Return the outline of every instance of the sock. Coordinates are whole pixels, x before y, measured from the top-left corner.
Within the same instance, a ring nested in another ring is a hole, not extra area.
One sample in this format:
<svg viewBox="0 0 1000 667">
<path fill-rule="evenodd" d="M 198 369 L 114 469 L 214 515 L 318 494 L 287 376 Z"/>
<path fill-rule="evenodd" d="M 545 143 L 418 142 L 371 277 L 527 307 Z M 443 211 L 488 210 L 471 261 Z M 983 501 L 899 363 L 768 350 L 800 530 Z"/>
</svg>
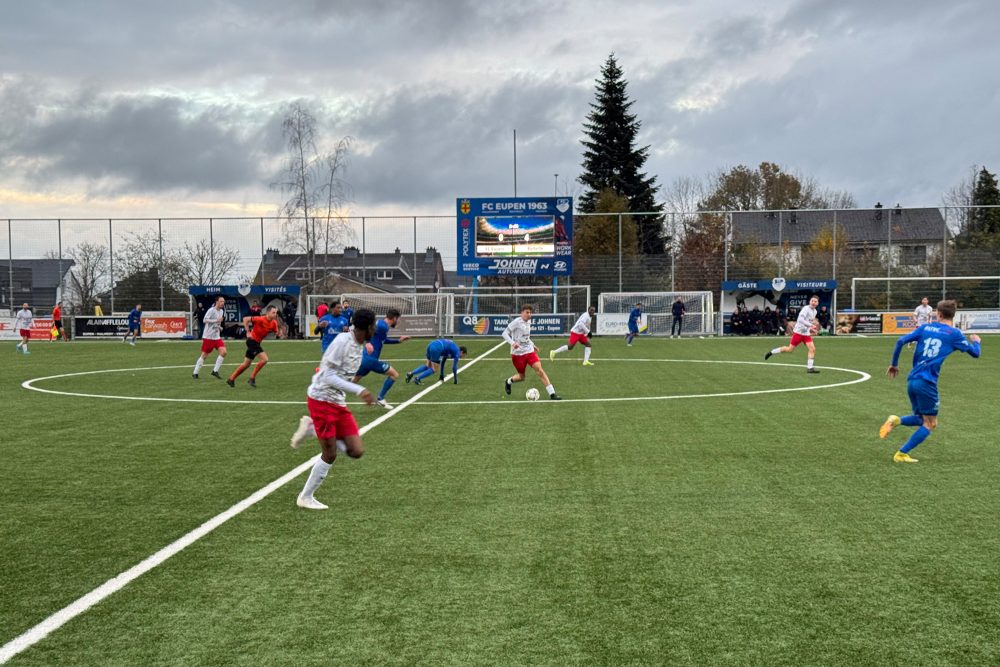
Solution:
<svg viewBox="0 0 1000 667">
<path fill-rule="evenodd" d="M 315 464 L 311 470 L 304 487 L 299 497 L 311 498 L 315 492 L 324 480 L 333 464 L 324 462 L 321 457 L 317 457 Z"/>
<path fill-rule="evenodd" d="M 554 386 L 550 384 L 545 386 L 545 388 L 549 396 L 555 394 Z"/>
<path fill-rule="evenodd" d="M 241 365 L 237 367 L 237 368 L 232 374 L 229 379 L 234 380 L 240 376 L 247 368 Z"/>
<path fill-rule="evenodd" d="M 426 364 L 418 367 L 414 369 L 410 372 L 412 377 L 413 376 L 417 376 L 423 372 L 428 368 Z"/>
<path fill-rule="evenodd" d="M 506 382 L 507 385 L 512 385 L 515 381 L 514 377 L 512 376 L 507 379 Z"/>
<path fill-rule="evenodd" d="M 336 443 L 336 447 L 338 452 L 346 454 L 347 452 L 346 445 L 346 441 L 337 439 Z"/>
<path fill-rule="evenodd" d="M 204 359 L 203 359 L 200 355 L 196 361 L 194 369 L 194 374 L 198 374 L 199 373 L 201 368 L 202 368 Z"/>
<path fill-rule="evenodd" d="M 562 346 L 558 348 L 553 351 L 554 354 L 559 354 L 565 352 L 569 349 L 567 345 L 562 345 Z"/>
<path fill-rule="evenodd" d="M 388 376 L 383 384 L 381 389 L 378 395 L 378 399 L 382 400 L 394 384 L 394 380 Z"/>
<path fill-rule="evenodd" d="M 808 358 L 807 361 L 807 367 L 808 369 L 812 369 L 814 365 L 814 358 Z"/>
<path fill-rule="evenodd" d="M 585 347 L 584 352 L 584 361 L 589 361 L 590 355 L 591 357 L 592 348 L 588 347 Z"/>
<path fill-rule="evenodd" d="M 773 355 L 782 353 L 781 352 L 781 348 L 779 347 L 777 347 L 773 349 L 772 348 L 771 353 Z"/>
<path fill-rule="evenodd" d="M 224 361 L 224 357 L 219 356 L 216 360 L 214 366 L 213 371 L 217 373 L 221 368 L 221 365 L 222 367 Z"/>
<path fill-rule="evenodd" d="M 901 425 L 908 426 L 918 426 L 922 425 L 923 421 L 921 416 L 917 415 L 908 415 L 901 418 L 900 421 Z"/>
<path fill-rule="evenodd" d="M 900 452 L 907 453 L 916 447 L 926 439 L 931 434 L 931 430 L 924 426 L 922 426 L 914 432 L 906 443 L 900 448 Z"/>
<path fill-rule="evenodd" d="M 416 376 L 417 379 L 422 380 L 434 374 L 434 369 L 423 366 L 425 370 L 420 373 Z"/>
<path fill-rule="evenodd" d="M 251 379 L 255 379 L 258 374 L 263 367 L 267 362 L 259 362 L 254 368 L 251 374 Z"/>
</svg>

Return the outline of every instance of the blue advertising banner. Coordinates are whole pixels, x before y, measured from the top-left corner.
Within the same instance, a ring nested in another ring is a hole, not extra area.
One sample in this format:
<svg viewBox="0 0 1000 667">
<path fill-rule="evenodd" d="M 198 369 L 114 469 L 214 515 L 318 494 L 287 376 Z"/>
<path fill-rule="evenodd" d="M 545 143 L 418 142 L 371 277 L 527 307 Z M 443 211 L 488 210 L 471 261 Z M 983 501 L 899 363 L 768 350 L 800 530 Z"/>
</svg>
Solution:
<svg viewBox="0 0 1000 667">
<path fill-rule="evenodd" d="M 458 274 L 479 276 L 524 275 L 567 276 L 572 272 L 573 201 L 571 197 L 484 198 L 461 198 L 457 199 Z"/>
<path fill-rule="evenodd" d="M 486 315 L 482 316 L 472 315 L 457 316 L 457 332 L 461 335 L 471 335 L 498 336 L 502 334 L 513 317 L 518 315 Z M 531 334 L 546 335 L 562 334 L 566 331 L 563 318 L 557 315 L 535 315 L 531 321 Z"/>
</svg>

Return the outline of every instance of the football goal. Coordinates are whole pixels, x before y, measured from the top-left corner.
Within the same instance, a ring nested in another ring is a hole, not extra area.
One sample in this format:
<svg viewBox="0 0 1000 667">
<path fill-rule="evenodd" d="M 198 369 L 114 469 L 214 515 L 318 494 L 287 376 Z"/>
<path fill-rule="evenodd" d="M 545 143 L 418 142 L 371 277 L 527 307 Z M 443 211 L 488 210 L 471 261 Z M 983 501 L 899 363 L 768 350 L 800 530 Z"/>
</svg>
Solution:
<svg viewBox="0 0 1000 667">
<path fill-rule="evenodd" d="M 642 311 L 645 318 L 645 333 L 657 336 L 670 336 L 673 321 L 672 306 L 680 296 L 685 306 L 685 312 L 682 323 L 681 335 L 706 335 L 715 333 L 715 323 L 713 293 L 706 291 L 694 292 L 625 292 L 601 293 L 599 297 L 597 333 L 602 334 L 624 334 L 627 330 L 628 315 L 637 303 L 642 303 Z"/>
</svg>

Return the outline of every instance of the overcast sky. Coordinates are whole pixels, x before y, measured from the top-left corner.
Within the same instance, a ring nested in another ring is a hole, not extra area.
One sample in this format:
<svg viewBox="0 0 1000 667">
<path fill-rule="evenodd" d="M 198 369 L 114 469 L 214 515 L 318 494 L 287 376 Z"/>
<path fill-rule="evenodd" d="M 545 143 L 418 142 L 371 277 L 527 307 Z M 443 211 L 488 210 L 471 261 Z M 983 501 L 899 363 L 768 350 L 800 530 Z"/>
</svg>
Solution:
<svg viewBox="0 0 1000 667">
<path fill-rule="evenodd" d="M 457 196 L 507 196 L 513 191 L 512 129 L 517 128 L 518 194 L 578 193 L 582 128 L 601 65 L 612 51 L 624 70 L 642 127 L 640 141 L 652 147 L 647 169 L 664 188 L 677 178 L 768 160 L 816 178 L 822 186 L 852 192 L 859 205 L 934 205 L 978 163 L 1000 170 L 1000 85 L 999 2 L 954 2 L 792 0 L 762 3 L 716 0 L 642 2 L 491 0 L 357 0 L 267 1 L 182 0 L 154 3 L 101 0 L 74 2 L 38 1 L 4 1 L 0 26 L 0 217 L 141 217 L 273 215 L 282 198 L 270 188 L 284 153 L 280 124 L 285 107 L 298 100 L 318 118 L 322 149 L 347 135 L 355 139 L 346 178 L 352 186 L 351 214 L 449 214 Z"/>
</svg>

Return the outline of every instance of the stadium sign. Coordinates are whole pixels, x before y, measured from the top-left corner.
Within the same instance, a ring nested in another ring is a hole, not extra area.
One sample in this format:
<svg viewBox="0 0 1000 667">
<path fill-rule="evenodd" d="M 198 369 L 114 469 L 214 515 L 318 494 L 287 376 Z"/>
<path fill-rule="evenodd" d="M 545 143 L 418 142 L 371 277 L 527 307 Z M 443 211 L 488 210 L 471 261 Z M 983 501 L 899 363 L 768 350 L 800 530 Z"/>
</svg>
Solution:
<svg viewBox="0 0 1000 667">
<path fill-rule="evenodd" d="M 515 315 L 465 315 L 456 317 L 456 328 L 459 334 L 467 335 L 500 336 Z M 565 333 L 564 317 L 559 315 L 535 315 L 531 321 L 531 333 L 539 335 L 559 335 Z"/>
<path fill-rule="evenodd" d="M 492 199 L 460 198 L 456 201 L 458 254 L 457 268 L 460 275 L 488 276 L 522 275 L 567 276 L 572 272 L 573 201 L 571 197 L 539 197 L 535 198 L 498 198 Z"/>
</svg>

